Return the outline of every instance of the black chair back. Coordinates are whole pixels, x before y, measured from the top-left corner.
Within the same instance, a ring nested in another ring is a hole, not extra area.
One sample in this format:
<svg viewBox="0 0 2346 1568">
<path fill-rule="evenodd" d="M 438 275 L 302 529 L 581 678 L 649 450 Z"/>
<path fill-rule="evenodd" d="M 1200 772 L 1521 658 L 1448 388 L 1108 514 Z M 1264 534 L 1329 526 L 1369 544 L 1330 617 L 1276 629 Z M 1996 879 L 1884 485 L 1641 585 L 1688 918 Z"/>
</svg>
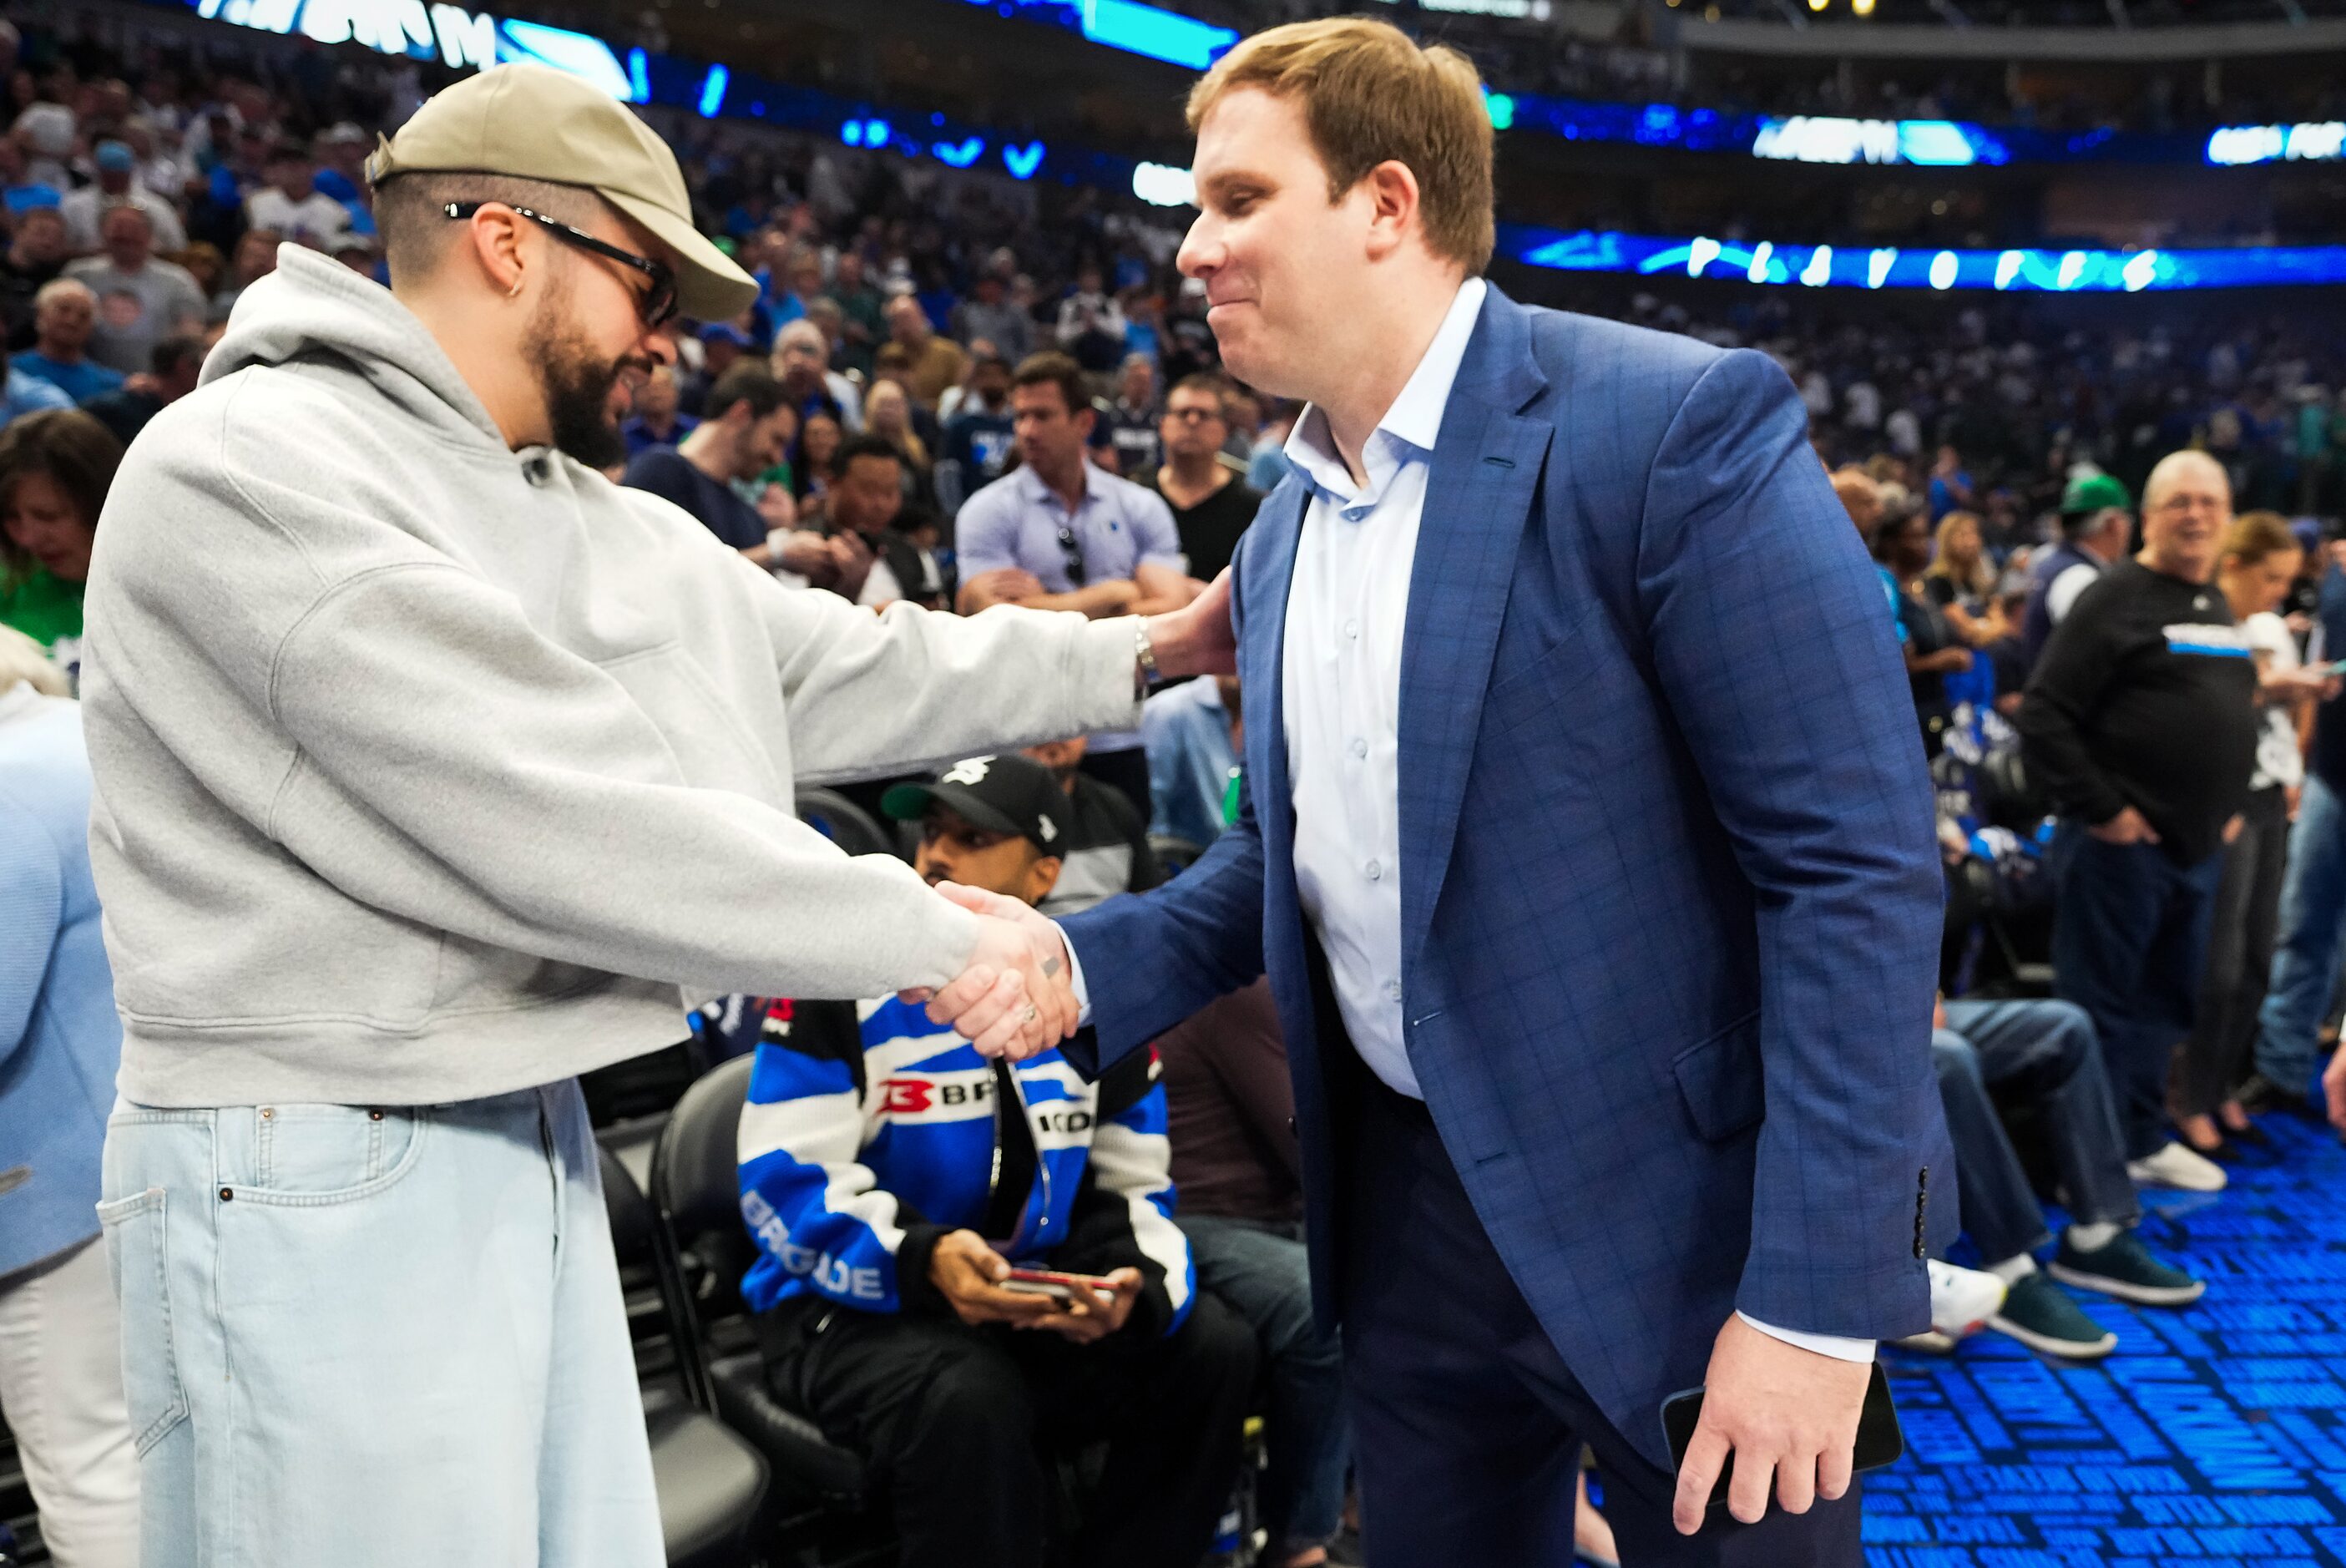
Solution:
<svg viewBox="0 0 2346 1568">
<path fill-rule="evenodd" d="M 649 1259 L 654 1246 L 654 1221 L 651 1208 L 637 1182 L 609 1147 L 597 1145 L 605 1202 L 617 1260 L 622 1268 Z"/>
<path fill-rule="evenodd" d="M 850 855 L 898 854 L 896 837 L 854 802 L 834 791 L 819 788 L 801 788 L 795 794 L 797 815 Z"/>
<path fill-rule="evenodd" d="M 765 1384 L 756 1349 L 721 1344 L 728 1319 L 747 1317 L 738 1285 L 757 1254 L 739 1208 L 737 1133 L 755 1057 L 727 1061 L 694 1084 L 677 1105 L 653 1152 L 650 1177 L 656 1256 L 660 1267 L 662 1293 L 676 1330 L 678 1367 L 694 1404 L 750 1438 L 794 1494 L 821 1499 L 818 1507 L 862 1508 L 867 1500 L 866 1475 L 859 1456 L 830 1441 L 816 1425 L 775 1400 Z"/>
<path fill-rule="evenodd" d="M 727 1061 L 694 1083 L 676 1105 L 653 1153 L 650 1190 L 664 1285 L 679 1332 L 678 1361 L 693 1400 L 714 1414 L 703 1322 L 706 1315 L 726 1316 L 739 1308 L 738 1283 L 749 1262 L 750 1244 L 739 1207 L 737 1133 L 755 1055 Z M 710 1296 L 698 1297 L 684 1272 L 682 1251 L 688 1245 L 700 1250 L 712 1276 Z"/>
<path fill-rule="evenodd" d="M 667 1559 L 672 1568 L 742 1568 L 763 1558 L 748 1545 L 763 1515 L 771 1475 L 770 1461 L 754 1444 L 712 1414 L 679 1400 L 662 1379 L 645 1384 L 644 1410 Z M 651 1204 L 625 1165 L 607 1145 L 598 1145 L 600 1174 L 616 1258 L 625 1276 L 650 1263 L 660 1277 L 661 1327 L 681 1366 L 686 1359 L 665 1271 L 659 1264 L 658 1228 Z"/>
<path fill-rule="evenodd" d="M 1169 834 L 1151 834 L 1148 840 L 1151 850 L 1166 875 L 1169 878 L 1186 870 L 1203 855 L 1206 848 L 1186 838 Z"/>
</svg>

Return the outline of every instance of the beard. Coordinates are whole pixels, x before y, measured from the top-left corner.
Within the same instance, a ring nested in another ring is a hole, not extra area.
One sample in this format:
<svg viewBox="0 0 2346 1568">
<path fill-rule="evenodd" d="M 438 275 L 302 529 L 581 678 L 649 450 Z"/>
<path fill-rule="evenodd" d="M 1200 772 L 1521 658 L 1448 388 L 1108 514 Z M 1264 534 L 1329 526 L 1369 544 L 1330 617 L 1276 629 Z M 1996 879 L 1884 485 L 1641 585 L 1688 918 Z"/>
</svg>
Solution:
<svg viewBox="0 0 2346 1568">
<path fill-rule="evenodd" d="M 584 465 L 601 470 L 626 461 L 626 443 L 612 413 L 613 392 L 622 373 L 641 358 L 632 352 L 609 360 L 597 353 L 567 318 L 568 290 L 549 293 L 532 325 L 524 351 L 536 365 L 547 408 L 553 446 Z"/>
</svg>

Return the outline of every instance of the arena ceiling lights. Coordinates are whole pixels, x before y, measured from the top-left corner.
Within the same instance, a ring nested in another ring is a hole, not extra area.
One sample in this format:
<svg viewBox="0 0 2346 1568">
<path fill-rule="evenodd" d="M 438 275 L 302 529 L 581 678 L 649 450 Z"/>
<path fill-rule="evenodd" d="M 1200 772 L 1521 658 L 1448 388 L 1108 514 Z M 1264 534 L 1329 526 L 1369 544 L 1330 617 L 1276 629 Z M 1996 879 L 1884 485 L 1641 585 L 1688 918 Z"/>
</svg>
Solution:
<svg viewBox="0 0 2346 1568">
<path fill-rule="evenodd" d="M 1502 224 L 1499 249 L 1525 265 L 1562 270 L 1709 279 L 1781 286 L 2059 293 L 2133 292 L 2346 282 L 2346 246 L 2315 247 L 2113 250 L 1987 249 L 1804 245 L 1631 235 L 1609 231 L 1566 232 Z"/>
<path fill-rule="evenodd" d="M 457 69 L 532 59 L 595 81 L 624 102 L 677 107 L 837 137 L 844 146 L 939 161 L 954 168 L 995 167 L 1017 180 L 1043 178 L 1120 190 L 1169 209 L 1195 199 L 1190 169 L 1006 136 L 931 115 L 883 112 L 813 89 L 769 81 L 746 72 L 631 49 L 623 62 L 605 41 L 588 35 L 422 0 L 185 0 L 199 15 L 234 25 L 444 62 Z M 2134 291 L 2346 282 L 2346 247 L 2152 250 L 1967 250 L 1785 245 L 1586 231 L 1578 233 L 1502 225 L 1501 252 L 1528 265 L 1565 270 L 1739 280 L 1760 285 L 2063 292 Z M 2321 137 L 2307 137 L 2297 158 L 2324 156 Z M 1520 103 L 1493 95 L 1494 121 Z M 2283 132 L 2279 157 L 2290 157 L 2291 136 Z"/>
</svg>

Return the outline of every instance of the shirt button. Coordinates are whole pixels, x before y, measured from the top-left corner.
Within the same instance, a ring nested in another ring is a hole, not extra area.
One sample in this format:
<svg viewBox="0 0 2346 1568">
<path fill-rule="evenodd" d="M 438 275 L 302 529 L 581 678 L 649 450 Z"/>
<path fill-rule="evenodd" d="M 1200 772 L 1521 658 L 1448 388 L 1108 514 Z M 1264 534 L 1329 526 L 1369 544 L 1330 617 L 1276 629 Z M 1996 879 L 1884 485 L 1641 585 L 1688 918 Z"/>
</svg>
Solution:
<svg viewBox="0 0 2346 1568">
<path fill-rule="evenodd" d="M 1349 619 L 1344 622 L 1341 629 L 1344 636 L 1349 639 L 1358 638 L 1360 628 L 1358 619 Z"/>
<path fill-rule="evenodd" d="M 1357 759 L 1365 758 L 1368 753 L 1368 747 L 1365 740 L 1356 738 L 1350 743 L 1348 749 L 1351 756 Z"/>
<path fill-rule="evenodd" d="M 1382 868 L 1381 860 L 1372 858 L 1365 865 L 1364 873 L 1371 881 L 1380 881 L 1382 874 Z"/>
<path fill-rule="evenodd" d="M 1402 999 L 1402 985 L 1398 980 L 1388 981 L 1384 988 L 1385 994 L 1389 1000 L 1397 1003 Z"/>
</svg>

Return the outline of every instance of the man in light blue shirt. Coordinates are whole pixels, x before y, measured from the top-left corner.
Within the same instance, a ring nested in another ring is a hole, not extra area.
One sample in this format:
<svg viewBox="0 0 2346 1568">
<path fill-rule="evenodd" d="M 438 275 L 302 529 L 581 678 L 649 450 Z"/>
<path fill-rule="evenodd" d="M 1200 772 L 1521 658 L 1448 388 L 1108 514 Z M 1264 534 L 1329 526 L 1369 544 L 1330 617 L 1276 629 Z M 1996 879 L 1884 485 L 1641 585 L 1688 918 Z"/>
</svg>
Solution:
<svg viewBox="0 0 2346 1568">
<path fill-rule="evenodd" d="M 1202 848 L 1219 837 L 1226 824 L 1224 804 L 1238 768 L 1241 707 L 1238 679 L 1227 677 L 1190 681 L 1150 696 L 1143 706 L 1142 728 L 1151 787 L 1150 833 L 1183 839 Z"/>
<path fill-rule="evenodd" d="M 1202 586 L 1188 577 L 1174 518 L 1161 496 L 1089 463 L 1085 454 L 1095 415 L 1081 370 L 1070 357 L 1055 351 L 1030 356 L 1014 372 L 1011 402 L 1019 467 L 968 497 L 955 523 L 962 585 L 958 608 L 970 615 L 999 603 L 1082 613 L 1091 617 L 1155 614 L 1178 608 L 1194 598 Z M 1150 808 L 1148 769 L 1138 730 L 1091 735 L 1084 770 L 1123 790 L 1145 816 Z"/>
<path fill-rule="evenodd" d="M 20 417 L 37 412 L 73 408 L 73 401 L 54 385 L 12 365 L 7 368 L 4 392 L 0 390 L 0 427 L 4 427 Z"/>
<path fill-rule="evenodd" d="M 122 386 L 126 375 L 87 358 L 87 347 L 97 324 L 98 299 L 89 286 L 76 279 L 58 278 L 43 286 L 35 298 L 35 346 L 9 357 L 10 368 L 54 386 L 76 403 Z"/>
</svg>

